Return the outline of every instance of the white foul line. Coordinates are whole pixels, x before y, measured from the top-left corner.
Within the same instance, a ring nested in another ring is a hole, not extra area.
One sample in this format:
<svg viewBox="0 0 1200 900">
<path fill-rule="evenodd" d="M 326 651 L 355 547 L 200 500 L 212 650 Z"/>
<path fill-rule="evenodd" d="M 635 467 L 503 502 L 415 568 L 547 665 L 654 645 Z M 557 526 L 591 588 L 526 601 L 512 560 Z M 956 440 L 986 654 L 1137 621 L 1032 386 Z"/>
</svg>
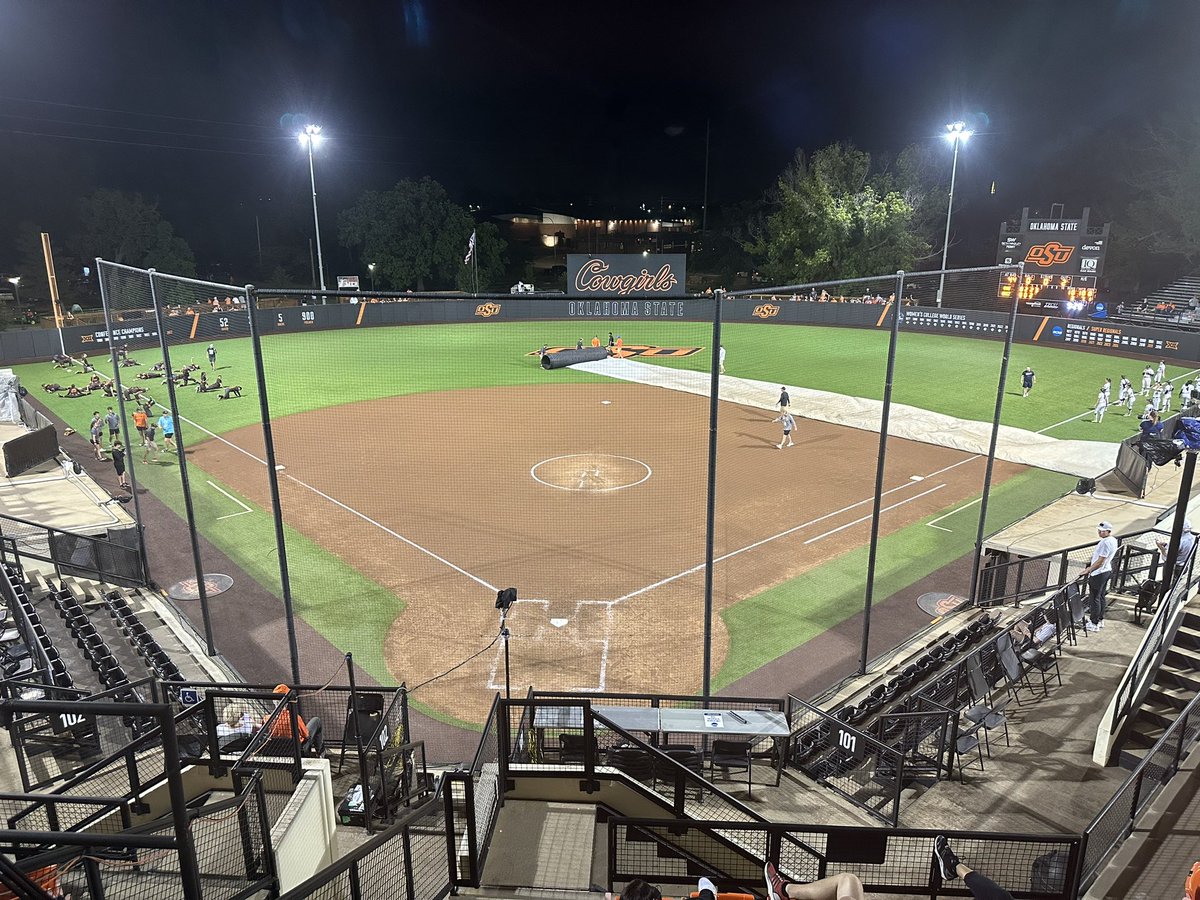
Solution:
<svg viewBox="0 0 1200 900">
<path fill-rule="evenodd" d="M 388 534 L 435 559 L 490 590 L 497 591 L 496 587 L 470 573 L 458 566 L 336 499 L 289 474 L 287 477 L 297 484 L 317 494 L 323 498 L 382 530 Z M 192 420 L 180 415 L 178 418 L 224 444 L 242 453 L 265 467 L 267 462 L 238 445 L 211 431 Z M 155 401 L 155 405 L 168 410 L 161 402 Z"/>
<path fill-rule="evenodd" d="M 253 510 L 240 500 L 211 481 L 207 480 L 207 484 L 241 507 L 243 511 L 227 515 L 216 517 L 217 521 L 247 514 Z"/>
<path fill-rule="evenodd" d="M 1094 409 L 1089 409 L 1075 416 L 1054 424 L 1035 432 L 1037 434 L 1043 434 L 1048 431 L 1086 416 L 1094 413 Z M 1200 372 L 1200 369 L 1195 369 L 1174 378 L 1168 379 L 1172 383 L 1181 379 Z"/>
<path fill-rule="evenodd" d="M 870 519 L 870 515 L 864 516 L 819 535 L 804 541 L 805 546 Z M 945 483 L 886 507 L 880 510 L 881 514 L 935 492 L 947 486 Z"/>
<path fill-rule="evenodd" d="M 945 528 L 935 524 L 973 505 L 982 501 L 982 496 L 981 496 L 939 517 L 925 524 L 936 529 L 952 533 L 952 529 Z"/>
<path fill-rule="evenodd" d="M 873 501 L 871 497 L 856 502 L 776 534 L 764 538 L 713 559 L 715 564 L 792 534 L 815 524 Z M 706 564 L 701 563 L 688 569 L 631 592 L 612 601 L 614 604 L 627 600 L 703 570 Z M 924 476 L 928 479 L 980 458 L 979 456 L 971 456 Z M 919 482 L 906 482 L 898 486 L 882 492 L 882 497 L 913 486 Z"/>
</svg>

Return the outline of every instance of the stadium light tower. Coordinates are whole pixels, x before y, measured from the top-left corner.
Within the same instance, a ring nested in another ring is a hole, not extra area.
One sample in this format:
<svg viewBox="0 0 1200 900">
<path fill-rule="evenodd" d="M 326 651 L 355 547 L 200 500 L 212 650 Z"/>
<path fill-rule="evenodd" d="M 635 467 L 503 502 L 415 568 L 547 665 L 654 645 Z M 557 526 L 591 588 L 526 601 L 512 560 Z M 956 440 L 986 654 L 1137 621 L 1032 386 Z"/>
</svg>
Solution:
<svg viewBox="0 0 1200 900">
<path fill-rule="evenodd" d="M 298 135 L 299 143 L 307 149 L 310 166 L 310 179 L 312 190 L 314 221 L 320 287 L 321 291 L 325 291 L 326 287 L 323 268 L 323 261 L 320 237 L 313 155 L 314 149 L 320 146 L 323 139 L 320 125 L 308 124 Z M 322 297 L 322 304 L 326 299 Z"/>
<path fill-rule="evenodd" d="M 942 271 L 936 298 L 936 305 L 941 308 L 943 295 L 949 241 L 957 163 L 960 144 L 966 141 L 973 133 L 961 120 L 946 125 L 947 132 L 945 136 L 953 145 L 953 152 L 952 175 L 950 186 L 947 216 L 941 267 Z"/>
</svg>

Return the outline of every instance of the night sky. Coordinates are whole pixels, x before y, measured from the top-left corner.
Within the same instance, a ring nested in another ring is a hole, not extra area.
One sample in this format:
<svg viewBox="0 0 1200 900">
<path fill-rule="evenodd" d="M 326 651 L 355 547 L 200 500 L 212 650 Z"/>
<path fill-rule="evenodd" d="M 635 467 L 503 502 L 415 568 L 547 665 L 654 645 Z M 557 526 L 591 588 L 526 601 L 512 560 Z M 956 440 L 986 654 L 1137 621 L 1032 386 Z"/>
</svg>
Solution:
<svg viewBox="0 0 1200 900">
<path fill-rule="evenodd" d="M 978 131 L 959 157 L 959 193 L 970 246 L 989 264 L 998 221 L 1061 200 L 1072 214 L 1088 203 L 1110 217 L 1119 211 L 1124 170 L 1149 121 L 1198 111 L 1200 4 L 1193 0 L 1056 0 L 992 2 L 691 2 L 560 4 L 457 0 L 227 2 L 0 0 L 0 269 L 7 269 L 19 221 L 69 231 L 73 201 L 100 186 L 139 192 L 154 200 L 198 254 L 201 272 L 217 258 L 235 269 L 253 250 L 255 213 L 277 234 L 302 229 L 309 199 L 307 160 L 293 134 L 305 121 L 321 122 L 329 139 L 319 153 L 317 175 L 326 241 L 335 238 L 335 214 L 361 191 L 428 174 L 444 184 L 457 202 L 482 204 L 487 211 L 633 212 L 642 203 L 674 202 L 698 210 L 704 191 L 706 122 L 710 124 L 709 210 L 761 195 L 799 147 L 812 149 L 844 139 L 872 152 L 894 153 L 912 142 L 938 141 L 946 122 L 962 117 Z"/>
</svg>

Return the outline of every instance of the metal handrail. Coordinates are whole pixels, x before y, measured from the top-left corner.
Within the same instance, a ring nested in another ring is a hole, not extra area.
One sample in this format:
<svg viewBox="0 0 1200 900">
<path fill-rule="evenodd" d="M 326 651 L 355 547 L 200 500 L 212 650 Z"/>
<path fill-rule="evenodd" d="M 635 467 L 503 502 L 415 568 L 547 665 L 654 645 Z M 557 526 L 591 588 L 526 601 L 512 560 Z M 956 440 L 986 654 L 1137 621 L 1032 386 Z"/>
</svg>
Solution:
<svg viewBox="0 0 1200 900">
<path fill-rule="evenodd" d="M 278 900 L 304 900 L 318 894 L 319 890 L 345 874 L 349 874 L 352 882 L 357 882 L 358 866 L 381 848 L 397 838 L 404 838 L 413 824 L 442 806 L 443 779 L 439 780 L 433 795 L 428 802 L 408 812 L 385 830 L 345 855 L 298 886 L 280 896 Z M 417 898 L 408 893 L 404 900 L 436 900 L 447 895 L 451 888 L 449 873 L 447 873 L 447 882 L 443 891 L 430 898 Z"/>
<path fill-rule="evenodd" d="M 1149 625 L 1138 652 L 1131 660 L 1114 693 L 1116 701 L 1109 725 L 1110 731 L 1115 728 L 1120 719 L 1129 715 L 1137 689 L 1153 662 L 1164 648 L 1168 626 L 1174 615 L 1193 587 L 1200 583 L 1200 575 L 1194 575 L 1191 579 L 1181 576 L 1175 581 L 1164 602 L 1160 603 Z"/>
</svg>

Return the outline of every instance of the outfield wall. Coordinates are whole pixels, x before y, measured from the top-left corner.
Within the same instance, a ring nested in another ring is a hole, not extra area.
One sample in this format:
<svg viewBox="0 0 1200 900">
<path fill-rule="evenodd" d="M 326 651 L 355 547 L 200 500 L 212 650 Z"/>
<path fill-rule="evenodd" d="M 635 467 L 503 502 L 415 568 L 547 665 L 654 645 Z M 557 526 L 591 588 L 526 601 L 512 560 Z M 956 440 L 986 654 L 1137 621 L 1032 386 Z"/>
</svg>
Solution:
<svg viewBox="0 0 1200 900">
<path fill-rule="evenodd" d="M 379 326 L 546 320 L 580 322 L 579 337 L 588 341 L 594 332 L 588 322 L 597 321 L 605 331 L 624 321 L 671 321 L 706 322 L 712 319 L 714 302 L 711 297 L 622 301 L 567 298 L 557 299 L 512 297 L 482 302 L 461 299 L 303 306 L 258 310 L 258 324 L 262 334 Z M 1019 314 L 1015 341 L 1189 362 L 1200 360 L 1200 335 L 1166 329 Z M 874 304 L 798 302 L 758 303 L 730 299 L 722 308 L 723 321 L 737 323 L 793 324 L 885 329 L 890 326 L 890 306 Z M 905 309 L 904 329 L 1003 340 L 1009 315 L 996 311 L 940 309 L 912 307 Z M 243 312 L 210 312 L 167 317 L 166 324 L 173 341 L 208 340 L 245 335 Z M 59 350 L 59 336 L 53 329 L 0 332 L 0 362 L 7 364 L 48 358 Z M 108 332 L 102 328 L 78 326 L 62 329 L 66 353 L 108 353 Z M 114 340 L 135 350 L 158 341 L 154 317 L 135 318 L 128 315 L 114 329 Z"/>
</svg>

